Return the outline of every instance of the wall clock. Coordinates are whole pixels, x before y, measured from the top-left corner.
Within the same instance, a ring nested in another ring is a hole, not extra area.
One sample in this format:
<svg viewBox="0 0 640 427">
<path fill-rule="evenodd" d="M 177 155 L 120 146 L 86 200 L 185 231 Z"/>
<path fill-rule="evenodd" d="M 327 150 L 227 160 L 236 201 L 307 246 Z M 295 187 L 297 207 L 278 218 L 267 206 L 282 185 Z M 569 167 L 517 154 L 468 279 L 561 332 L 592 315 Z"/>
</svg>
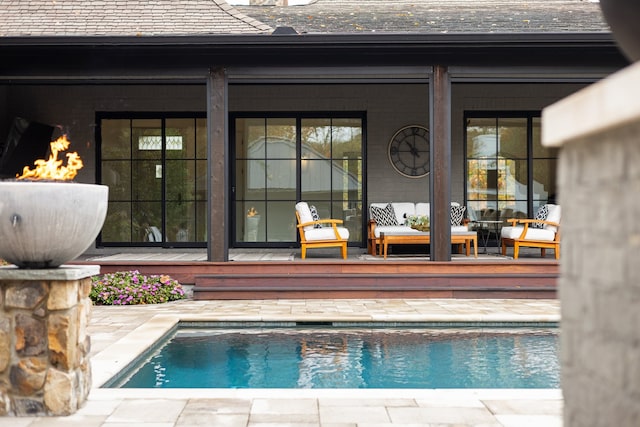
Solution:
<svg viewBox="0 0 640 427">
<path fill-rule="evenodd" d="M 389 143 L 388 150 L 388 157 L 391 164 L 398 173 L 410 178 L 417 178 L 426 176 L 429 172 L 430 164 L 430 145 L 429 132 L 425 127 L 414 125 L 409 125 L 400 129 L 394 134 Z"/>
</svg>

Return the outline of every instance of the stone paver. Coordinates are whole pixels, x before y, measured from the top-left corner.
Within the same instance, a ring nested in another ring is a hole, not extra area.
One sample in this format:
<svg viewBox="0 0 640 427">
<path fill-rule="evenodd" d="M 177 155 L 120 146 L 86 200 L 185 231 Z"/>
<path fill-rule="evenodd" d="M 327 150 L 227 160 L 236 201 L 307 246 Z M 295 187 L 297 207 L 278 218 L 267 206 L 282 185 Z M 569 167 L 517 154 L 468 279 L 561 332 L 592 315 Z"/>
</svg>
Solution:
<svg viewBox="0 0 640 427">
<path fill-rule="evenodd" d="M 0 417 L 0 427 L 74 427 L 174 427 L 209 426 L 253 427 L 314 426 L 321 427 L 428 426 L 435 425 L 517 427 L 536 426 L 562 426 L 562 395 L 560 390 L 332 390 L 209 389 L 109 389 L 93 388 L 86 404 L 76 414 L 66 417 Z M 166 304 L 118 307 L 94 307 L 89 331 L 92 341 L 92 358 L 94 385 L 135 355 L 133 349 L 143 347 L 145 338 L 150 339 L 175 323 L 176 319 L 239 320 L 267 321 L 282 320 L 407 321 L 481 321 L 485 320 L 559 322 L 559 300 L 459 300 L 437 299 L 411 300 L 371 300 L 311 300 L 201 301 L 185 300 Z"/>
</svg>

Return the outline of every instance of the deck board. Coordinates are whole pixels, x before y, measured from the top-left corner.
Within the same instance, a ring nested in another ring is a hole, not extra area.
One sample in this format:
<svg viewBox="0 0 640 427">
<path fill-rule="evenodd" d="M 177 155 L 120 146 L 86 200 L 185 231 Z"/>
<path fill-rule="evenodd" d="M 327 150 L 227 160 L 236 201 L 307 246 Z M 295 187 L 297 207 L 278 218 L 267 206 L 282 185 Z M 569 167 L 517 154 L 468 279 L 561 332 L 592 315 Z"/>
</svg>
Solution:
<svg viewBox="0 0 640 427">
<path fill-rule="evenodd" d="M 344 261 L 338 257 L 298 259 L 291 251 L 274 252 L 238 253 L 233 261 L 220 263 L 204 261 L 200 253 L 119 254 L 89 258 L 75 263 L 99 264 L 103 273 L 136 269 L 145 274 L 167 274 L 184 284 L 193 286 L 193 298 L 199 300 L 251 299 L 380 298 L 557 298 L 556 286 L 559 273 L 559 261 L 535 257 L 517 260 L 492 254 L 474 258 L 457 256 L 450 262 L 431 262 L 424 256 L 393 256 L 385 260 L 365 254 L 357 254 Z"/>
</svg>

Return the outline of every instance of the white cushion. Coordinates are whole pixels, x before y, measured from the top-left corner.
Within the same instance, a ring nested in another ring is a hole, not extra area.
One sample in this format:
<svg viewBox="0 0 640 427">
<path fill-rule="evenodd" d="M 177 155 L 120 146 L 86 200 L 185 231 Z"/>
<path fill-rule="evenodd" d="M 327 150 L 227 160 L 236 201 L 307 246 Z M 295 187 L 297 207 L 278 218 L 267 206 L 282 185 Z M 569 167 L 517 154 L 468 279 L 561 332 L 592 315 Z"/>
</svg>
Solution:
<svg viewBox="0 0 640 427">
<path fill-rule="evenodd" d="M 451 232 L 468 232 L 468 226 L 464 225 L 460 225 L 458 226 L 452 226 L 451 228 Z"/>
<path fill-rule="evenodd" d="M 313 228 L 313 227 L 309 230 L 305 230 L 304 234 L 307 241 L 328 240 L 336 240 L 334 231 L 332 227 Z M 348 240 L 349 236 L 349 232 L 347 228 L 341 227 L 337 227 L 338 233 L 342 239 Z"/>
<path fill-rule="evenodd" d="M 392 202 L 391 204 L 393 207 L 398 224 L 404 224 L 407 216 L 414 215 L 416 214 L 415 203 L 411 202 Z"/>
<path fill-rule="evenodd" d="M 376 226 L 374 230 L 374 234 L 376 238 L 380 238 L 380 234 L 383 233 L 401 232 L 404 233 L 418 233 L 419 231 L 411 228 L 411 227 L 403 225 L 398 225 L 396 226 Z"/>
<path fill-rule="evenodd" d="M 309 207 L 308 202 L 299 202 L 294 206 L 299 215 L 301 223 L 305 223 L 314 221 Z M 314 225 L 310 225 L 303 227 L 305 232 L 314 229 Z"/>
<path fill-rule="evenodd" d="M 561 219 L 561 210 L 560 205 L 548 204 L 548 214 L 546 220 L 549 221 L 554 222 L 559 224 Z M 557 227 L 549 224 L 545 224 L 544 229 L 554 232 L 557 232 Z"/>
<path fill-rule="evenodd" d="M 430 215 L 430 204 L 421 202 L 420 203 L 416 203 L 415 208 L 415 214 L 419 216 L 425 216 L 429 217 Z"/>
<path fill-rule="evenodd" d="M 525 239 L 528 240 L 532 240 L 553 241 L 555 238 L 555 231 L 550 230 L 546 229 L 541 229 L 533 228 L 529 227 L 526 234 Z M 518 239 L 523 232 L 524 226 L 519 225 L 520 226 L 509 226 L 501 228 L 501 238 Z"/>
</svg>

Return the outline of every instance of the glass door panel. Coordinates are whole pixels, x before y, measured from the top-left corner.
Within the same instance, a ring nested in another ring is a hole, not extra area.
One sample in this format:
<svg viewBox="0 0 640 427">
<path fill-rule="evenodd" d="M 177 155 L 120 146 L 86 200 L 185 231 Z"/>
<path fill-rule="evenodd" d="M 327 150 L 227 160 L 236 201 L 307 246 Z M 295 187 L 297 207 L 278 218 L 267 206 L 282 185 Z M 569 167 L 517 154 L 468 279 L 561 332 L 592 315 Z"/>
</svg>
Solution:
<svg viewBox="0 0 640 427">
<path fill-rule="evenodd" d="M 131 202 L 125 202 L 109 201 L 108 214 L 106 218 L 101 232 L 102 236 L 102 242 L 132 242 L 132 206 Z"/>
<path fill-rule="evenodd" d="M 136 202 L 132 203 L 132 217 L 133 229 L 132 242 L 144 242 L 148 244 L 156 244 L 160 245 L 164 240 L 164 236 L 161 224 L 162 210 L 162 205 L 161 201 L 154 201 L 150 202 Z"/>
<path fill-rule="evenodd" d="M 266 159 L 266 169 L 265 173 L 266 183 L 266 190 L 265 195 L 268 200 L 295 200 L 296 194 L 296 163 L 295 159 L 284 159 L 280 160 Z"/>
<path fill-rule="evenodd" d="M 101 162 L 101 182 L 110 187 L 110 201 L 106 222 L 100 237 L 102 243 L 139 243 L 152 245 L 173 246 L 178 242 L 185 246 L 206 240 L 207 165 L 206 160 L 206 120 L 199 118 L 190 118 L 117 119 L 105 118 L 100 120 Z"/>
<path fill-rule="evenodd" d="M 102 144 L 101 149 L 101 158 L 105 161 L 116 159 L 124 159 L 129 160 L 131 157 L 131 131 L 130 120 L 119 120 L 116 119 L 103 122 L 101 129 L 103 139 L 109 141 L 109 144 Z"/>
<path fill-rule="evenodd" d="M 197 174 L 196 169 L 198 162 L 195 152 L 202 152 L 196 148 L 196 132 L 197 126 L 194 118 L 168 118 L 165 122 L 164 149 L 165 157 L 164 198 L 166 210 L 165 219 L 165 233 L 167 242 L 178 242 L 182 244 L 195 241 L 203 241 L 196 231 L 196 190 Z M 206 169 L 200 172 L 206 177 Z M 201 143 L 205 142 L 204 138 L 199 138 Z M 207 164 L 200 163 L 201 168 Z"/>
<path fill-rule="evenodd" d="M 163 167 L 162 120 L 156 119 L 139 119 L 131 121 L 132 148 L 132 172 L 133 228 L 132 242 L 144 242 L 161 244 L 164 238 L 163 227 L 162 200 Z"/>
<path fill-rule="evenodd" d="M 236 243 L 267 242 L 296 242 L 297 235 L 294 206 L 298 200 L 303 200 L 317 207 L 322 217 L 348 220 L 353 238 L 360 241 L 362 237 L 362 187 L 363 171 L 362 118 L 292 118 L 282 117 L 276 118 L 238 117 L 233 120 L 236 153 L 234 190 L 236 219 L 235 239 Z M 248 212 L 260 218 L 249 220 Z"/>
<path fill-rule="evenodd" d="M 295 226 L 296 222 L 294 210 L 295 201 L 269 201 L 266 205 L 267 220 L 265 229 L 266 233 L 266 241 L 271 242 L 291 242 L 296 241 L 297 230 Z"/>
</svg>

